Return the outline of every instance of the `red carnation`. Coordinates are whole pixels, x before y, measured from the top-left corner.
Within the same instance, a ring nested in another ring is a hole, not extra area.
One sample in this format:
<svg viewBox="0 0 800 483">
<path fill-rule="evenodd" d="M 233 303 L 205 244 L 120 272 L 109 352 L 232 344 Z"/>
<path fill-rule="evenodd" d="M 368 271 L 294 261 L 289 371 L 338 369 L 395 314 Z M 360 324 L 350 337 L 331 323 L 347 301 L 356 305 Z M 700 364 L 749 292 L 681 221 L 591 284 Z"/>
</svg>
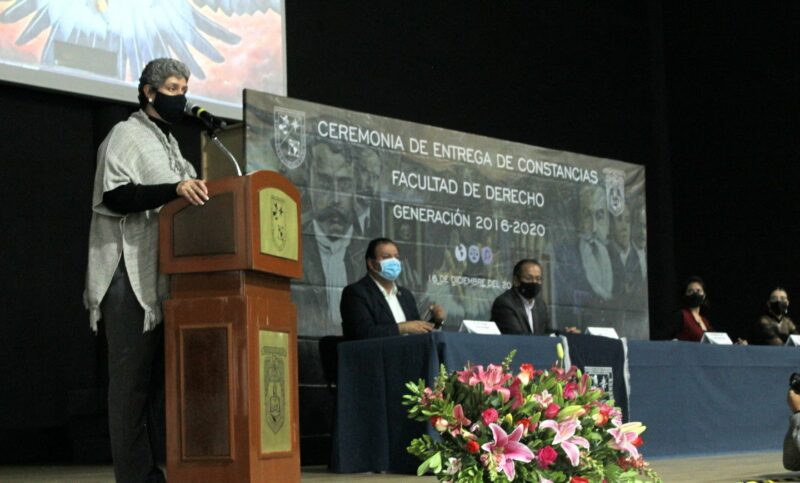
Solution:
<svg viewBox="0 0 800 483">
<path fill-rule="evenodd" d="M 479 452 L 480 448 L 480 446 L 478 442 L 474 440 L 470 440 L 466 443 L 465 447 L 467 452 L 471 454 L 475 454 Z"/>
<path fill-rule="evenodd" d="M 548 445 L 538 451 L 536 456 L 538 468 L 546 469 L 556 461 L 558 454 L 552 446 Z"/>
<path fill-rule="evenodd" d="M 547 407 L 544 412 L 545 417 L 549 419 L 555 418 L 558 414 L 560 410 L 561 409 L 559 405 L 555 403 L 550 403 Z"/>
<path fill-rule="evenodd" d="M 589 483 L 589 479 L 585 478 L 578 476 L 573 476 L 570 481 L 570 483 Z"/>
<path fill-rule="evenodd" d="M 496 422 L 499 416 L 498 411 L 493 408 L 488 408 L 482 412 L 482 417 L 483 423 L 487 426 L 492 423 Z"/>
</svg>

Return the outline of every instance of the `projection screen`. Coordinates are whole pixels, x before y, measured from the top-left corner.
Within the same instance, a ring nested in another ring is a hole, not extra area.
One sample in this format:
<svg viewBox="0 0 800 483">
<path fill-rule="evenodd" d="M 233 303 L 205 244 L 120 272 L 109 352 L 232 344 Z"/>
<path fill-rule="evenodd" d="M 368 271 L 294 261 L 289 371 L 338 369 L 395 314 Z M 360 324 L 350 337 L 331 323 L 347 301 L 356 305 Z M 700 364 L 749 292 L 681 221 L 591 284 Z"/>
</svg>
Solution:
<svg viewBox="0 0 800 483">
<path fill-rule="evenodd" d="M 189 95 L 190 99 L 223 117 L 241 119 L 242 88 L 250 88 L 282 95 L 286 95 L 284 0 L 0 0 L 0 79 L 16 83 L 136 103 L 138 77 L 147 61 L 159 57 L 172 57 L 185 61 L 192 73 Z"/>
</svg>

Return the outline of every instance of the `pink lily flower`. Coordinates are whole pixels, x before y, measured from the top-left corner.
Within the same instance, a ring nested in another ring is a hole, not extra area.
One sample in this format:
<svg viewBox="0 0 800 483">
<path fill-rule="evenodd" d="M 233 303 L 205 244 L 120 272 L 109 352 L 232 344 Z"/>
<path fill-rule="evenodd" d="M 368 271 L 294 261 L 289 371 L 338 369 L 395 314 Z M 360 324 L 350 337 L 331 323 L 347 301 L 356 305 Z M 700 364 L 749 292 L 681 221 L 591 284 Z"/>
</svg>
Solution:
<svg viewBox="0 0 800 483">
<path fill-rule="evenodd" d="M 490 364 L 485 371 L 483 365 L 476 365 L 462 371 L 457 372 L 459 382 L 465 383 L 471 386 L 482 384 L 484 394 L 490 394 L 495 391 L 501 394 L 504 403 L 508 401 L 510 394 L 510 390 L 502 385 L 514 376 L 510 374 L 506 374 L 501 365 Z"/>
<path fill-rule="evenodd" d="M 639 436 L 639 432 L 635 431 L 628 431 L 629 427 L 633 426 L 623 425 L 622 426 L 614 428 L 608 430 L 608 433 L 615 439 L 608 444 L 613 448 L 626 452 L 634 459 L 639 457 L 638 450 L 634 444 Z M 640 425 L 635 427 L 640 427 Z"/>
<path fill-rule="evenodd" d="M 589 448 L 589 442 L 584 438 L 580 436 L 575 436 L 575 431 L 580 427 L 580 423 L 575 419 L 571 419 L 560 423 L 554 420 L 546 420 L 539 425 L 539 428 L 550 429 L 556 432 L 552 445 L 560 445 L 573 466 L 578 466 L 580 459 L 580 452 L 578 447 Z"/>
<path fill-rule="evenodd" d="M 462 383 L 472 385 L 470 381 L 475 371 L 479 368 L 482 370 L 482 366 L 477 366 L 467 365 L 464 370 L 460 371 L 456 371 L 456 374 L 458 374 L 458 381 Z"/>
<path fill-rule="evenodd" d="M 611 407 L 613 408 L 612 409 L 608 416 L 612 419 L 612 423 L 615 427 L 619 427 L 623 425 L 622 420 L 622 415 L 621 411 L 616 408 Z"/>
<path fill-rule="evenodd" d="M 453 416 L 457 423 L 461 426 L 469 426 L 472 422 L 467 418 L 466 418 L 464 414 L 462 404 L 457 404 L 453 410 Z"/>
<path fill-rule="evenodd" d="M 534 457 L 533 452 L 525 445 L 519 442 L 523 432 L 522 424 L 518 426 L 511 434 L 507 434 L 499 425 L 493 423 L 489 426 L 493 434 L 494 441 L 486 443 L 481 447 L 485 451 L 491 453 L 497 465 L 505 474 L 509 481 L 513 480 L 515 476 L 514 460 L 529 463 Z"/>
</svg>

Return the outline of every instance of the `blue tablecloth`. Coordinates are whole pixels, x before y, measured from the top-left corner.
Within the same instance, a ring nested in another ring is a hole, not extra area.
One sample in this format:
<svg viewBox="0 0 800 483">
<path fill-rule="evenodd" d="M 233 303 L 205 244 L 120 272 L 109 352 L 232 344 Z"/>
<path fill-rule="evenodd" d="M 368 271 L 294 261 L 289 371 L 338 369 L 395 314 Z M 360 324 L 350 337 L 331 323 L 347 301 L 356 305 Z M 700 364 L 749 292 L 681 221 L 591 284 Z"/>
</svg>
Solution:
<svg viewBox="0 0 800 483">
<path fill-rule="evenodd" d="M 645 443 L 642 449 L 646 456 L 682 456 L 740 451 L 780 450 L 788 426 L 789 412 L 786 402 L 789 374 L 800 369 L 800 349 L 791 347 L 739 346 L 721 346 L 675 341 L 629 341 L 628 347 L 631 419 L 643 422 L 648 427 L 643 436 Z"/>
<path fill-rule="evenodd" d="M 460 369 L 468 362 L 475 364 L 499 363 L 516 347 L 515 363 L 529 362 L 538 367 L 550 367 L 557 359 L 556 348 L 559 338 L 520 336 L 484 336 L 456 333 L 434 333 L 434 334 L 384 338 L 342 343 L 339 347 L 339 372 L 337 398 L 337 418 L 333 444 L 332 470 L 343 473 L 388 471 L 399 473 L 414 473 L 420 462 L 405 451 L 410 441 L 428 431 L 428 424 L 408 420 L 406 407 L 402 405 L 402 397 L 406 392 L 405 383 L 423 378 L 431 382 L 438 373 L 440 364 L 444 364 L 449 371 Z"/>
<path fill-rule="evenodd" d="M 670 456 L 780 449 L 790 416 L 785 402 L 789 373 L 800 370 L 800 348 L 721 346 L 682 342 L 629 341 L 627 354 L 630 377 L 628 405 L 631 419 L 643 422 L 648 428 L 644 435 L 645 444 L 642 449 L 646 457 Z M 429 430 L 428 424 L 409 420 L 402 402 L 406 382 L 422 378 L 432 383 L 441 362 L 450 370 L 461 369 L 468 361 L 477 364 L 500 363 L 513 348 L 518 350 L 514 363 L 530 362 L 538 367 L 550 367 L 557 358 L 555 347 L 559 338 L 522 336 L 484 336 L 454 333 L 438 333 L 426 335 L 395 337 L 339 344 L 339 368 L 336 427 L 333 444 L 332 470 L 345 473 L 376 472 L 414 473 L 420 462 L 405 451 L 409 442 Z M 577 363 L 592 363 L 586 350 L 588 338 L 577 341 L 570 335 L 570 346 L 582 346 Z M 597 338 L 597 347 L 605 347 L 605 340 Z"/>
</svg>

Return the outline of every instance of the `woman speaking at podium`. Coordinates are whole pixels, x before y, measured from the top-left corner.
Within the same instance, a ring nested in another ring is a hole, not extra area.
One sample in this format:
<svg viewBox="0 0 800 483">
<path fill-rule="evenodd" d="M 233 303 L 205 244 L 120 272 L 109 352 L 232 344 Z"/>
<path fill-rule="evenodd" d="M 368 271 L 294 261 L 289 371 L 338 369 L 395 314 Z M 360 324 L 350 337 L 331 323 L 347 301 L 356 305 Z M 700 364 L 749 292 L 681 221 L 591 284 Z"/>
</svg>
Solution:
<svg viewBox="0 0 800 483">
<path fill-rule="evenodd" d="M 98 321 L 103 321 L 108 347 L 109 386 L 108 403 L 110 437 L 116 482 L 158 482 L 166 481 L 156 462 L 164 443 L 164 358 L 161 302 L 166 298 L 168 287 L 166 277 L 158 273 L 158 211 L 162 205 L 178 197 L 183 197 L 193 204 L 200 205 L 209 198 L 204 182 L 196 179 L 195 168 L 182 156 L 177 142 L 170 131 L 171 125 L 183 119 L 190 71 L 182 62 L 171 59 L 156 59 L 146 64 L 139 81 L 139 110 L 123 121 L 115 125 L 99 147 L 93 193 L 87 276 L 84 300 L 90 312 L 90 325 L 97 332 Z"/>
</svg>

